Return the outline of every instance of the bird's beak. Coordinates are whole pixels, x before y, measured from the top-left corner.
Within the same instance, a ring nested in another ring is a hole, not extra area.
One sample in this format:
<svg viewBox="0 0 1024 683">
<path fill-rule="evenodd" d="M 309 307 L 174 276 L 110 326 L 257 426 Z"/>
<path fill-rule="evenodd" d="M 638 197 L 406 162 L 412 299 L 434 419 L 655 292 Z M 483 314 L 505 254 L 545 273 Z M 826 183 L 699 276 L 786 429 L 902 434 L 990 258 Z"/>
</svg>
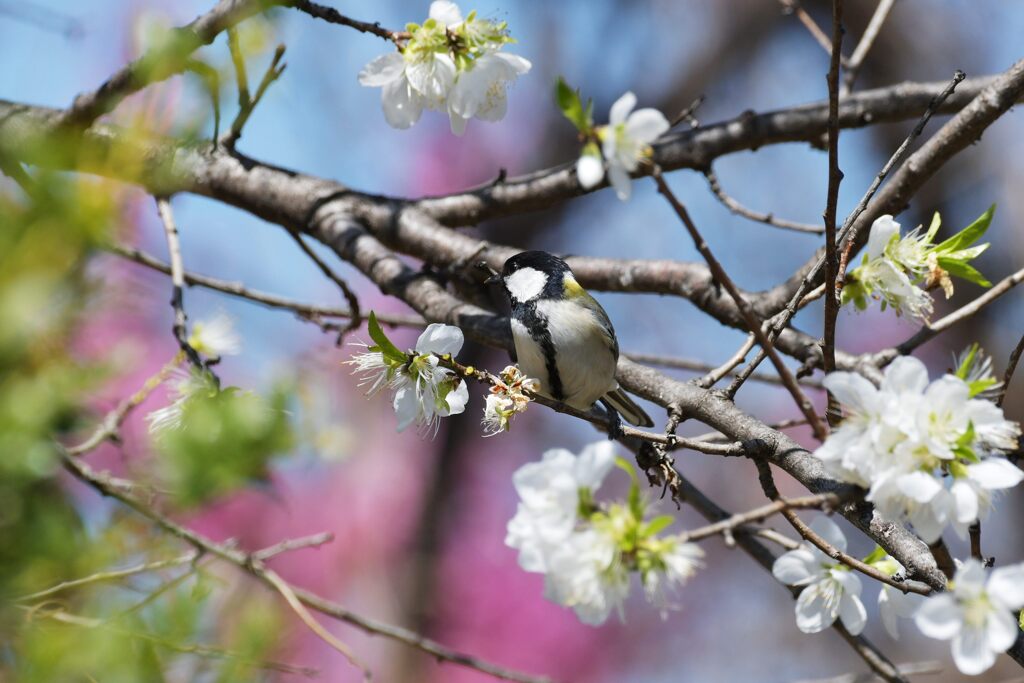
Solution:
<svg viewBox="0 0 1024 683">
<path fill-rule="evenodd" d="M 483 261 L 479 261 L 476 265 L 477 268 L 489 274 L 489 275 L 484 282 L 488 285 L 497 284 L 501 282 L 501 274 L 494 270 L 490 265 Z"/>
</svg>

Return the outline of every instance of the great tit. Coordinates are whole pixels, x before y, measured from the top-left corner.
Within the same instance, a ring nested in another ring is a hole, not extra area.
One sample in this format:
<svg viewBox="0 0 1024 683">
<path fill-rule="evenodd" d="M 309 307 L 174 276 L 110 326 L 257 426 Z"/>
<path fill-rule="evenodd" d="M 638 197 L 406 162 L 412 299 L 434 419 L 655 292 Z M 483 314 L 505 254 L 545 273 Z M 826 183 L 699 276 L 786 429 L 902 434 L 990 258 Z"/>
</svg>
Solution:
<svg viewBox="0 0 1024 683">
<path fill-rule="evenodd" d="M 578 283 L 566 262 L 558 257 L 544 251 L 525 251 L 507 259 L 500 275 L 496 274 L 489 281 L 500 281 L 511 303 L 511 328 L 515 349 L 513 358 L 526 375 L 539 381 L 542 394 L 581 410 L 590 410 L 599 399 L 617 420 L 616 413 L 634 426 L 653 427 L 653 421 L 619 386 L 615 378 L 619 349 L 613 326 L 602 306 Z"/>
</svg>

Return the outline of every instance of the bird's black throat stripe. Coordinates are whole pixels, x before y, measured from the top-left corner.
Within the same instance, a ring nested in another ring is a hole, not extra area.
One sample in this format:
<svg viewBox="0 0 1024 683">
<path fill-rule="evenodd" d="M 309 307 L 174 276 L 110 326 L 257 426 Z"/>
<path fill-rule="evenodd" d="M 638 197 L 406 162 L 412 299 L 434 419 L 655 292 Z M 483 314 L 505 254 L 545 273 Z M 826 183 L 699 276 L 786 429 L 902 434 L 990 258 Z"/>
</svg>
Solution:
<svg viewBox="0 0 1024 683">
<path fill-rule="evenodd" d="M 559 401 L 563 401 L 565 397 L 562 383 L 557 367 L 555 347 L 549 330 L 547 317 L 537 311 L 536 301 L 521 303 L 515 303 L 513 313 L 518 320 L 524 325 L 531 336 L 541 347 L 544 355 L 549 384 L 548 391 L 553 398 Z"/>
</svg>

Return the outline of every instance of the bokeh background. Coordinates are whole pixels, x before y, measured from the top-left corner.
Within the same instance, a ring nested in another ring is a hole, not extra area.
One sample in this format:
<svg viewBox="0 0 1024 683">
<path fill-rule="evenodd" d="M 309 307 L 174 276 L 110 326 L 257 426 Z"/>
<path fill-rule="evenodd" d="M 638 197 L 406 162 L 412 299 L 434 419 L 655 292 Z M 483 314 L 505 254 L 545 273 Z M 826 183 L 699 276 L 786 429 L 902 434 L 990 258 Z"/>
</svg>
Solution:
<svg viewBox="0 0 1024 683">
<path fill-rule="evenodd" d="M 484 440 L 478 423 L 483 397 L 475 394 L 465 414 L 445 421 L 434 440 L 397 433 L 387 398 L 365 399 L 343 362 L 354 350 L 288 314 L 192 288 L 185 301 L 192 320 L 228 312 L 244 338 L 244 352 L 218 366 L 225 383 L 264 393 L 287 385 L 296 446 L 273 461 L 266 481 L 235 488 L 176 515 L 202 532 L 256 550 L 290 537 L 330 530 L 333 543 L 280 556 L 271 564 L 286 578 L 371 617 L 404 626 L 491 661 L 563 681 L 815 681 L 863 668 L 835 632 L 806 637 L 795 629 L 790 595 L 748 557 L 714 539 L 705 543 L 708 566 L 680 594 L 680 609 L 663 619 L 640 599 L 627 605 L 625 619 L 593 629 L 542 597 L 542 576 L 523 573 L 502 541 L 516 502 L 510 473 L 551 447 L 578 448 L 599 436 L 585 424 L 541 409 L 529 410 L 508 434 Z M 704 122 L 824 99 L 827 55 L 776 0 L 562 0 L 483 0 L 461 6 L 507 22 L 519 43 L 511 48 L 534 63 L 510 93 L 508 116 L 496 125 L 473 121 L 463 139 L 450 135 L 446 118 L 430 111 L 410 131 L 391 130 L 380 113 L 379 91 L 358 86 L 358 69 L 389 48 L 383 41 L 294 12 L 277 11 L 249 27 L 250 80 L 257 81 L 277 42 L 287 45 L 287 69 L 250 119 L 238 148 L 257 159 L 339 180 L 361 190 L 412 197 L 445 192 L 571 160 L 578 152 L 574 131 L 552 104 L 553 83 L 560 74 L 594 100 L 598 121 L 625 90 L 671 117 L 701 94 L 707 98 L 695 115 Z M 183 24 L 208 8 L 210 1 L 2 0 L 0 9 L 0 98 L 62 108 L 136 55 L 154 26 Z M 358 673 L 239 571 L 211 564 L 176 583 L 173 570 L 64 599 L 81 614 L 106 614 L 113 604 L 130 611 L 129 622 L 178 642 L 208 642 L 320 671 L 318 681 L 355 681 Z M 61 357 L 76 368 L 102 366 L 101 377 L 88 380 L 91 415 L 78 416 L 78 433 L 174 355 L 168 279 L 106 254 L 80 261 L 81 314 L 63 331 Z M 1024 6 L 1002 0 L 899 0 L 862 70 L 858 89 L 912 80 L 943 81 L 959 68 L 973 76 L 1001 72 L 1020 56 Z M 19 532 L 51 543 L 5 550 L 0 576 L 24 592 L 61 579 L 174 551 L 115 505 L 68 481 L 41 478 L 21 493 Z M 64 624 L 29 624 L 16 612 L 0 626 L 18 635 L 0 648 L 2 680 L 302 680 L 302 676 L 182 653 L 107 631 Z M 946 229 L 960 229 L 994 202 L 999 205 L 979 267 L 993 282 L 1020 267 L 1024 257 L 1023 118 L 1012 111 L 926 185 L 899 220 L 908 229 L 941 211 Z M 638 181 L 629 204 L 605 190 L 547 210 L 485 224 L 470 231 L 502 243 L 574 254 L 700 260 L 669 208 L 649 182 Z M 283 230 L 213 201 L 182 195 L 173 199 L 188 269 L 306 301 L 340 304 L 338 293 Z M 819 245 L 819 237 L 782 231 L 733 216 L 713 198 L 701 174 L 682 171 L 669 178 L 728 271 L 746 289 L 768 288 L 788 276 Z M 725 190 L 749 207 L 811 224 L 821 221 L 827 179 L 825 154 L 804 144 L 775 146 L 722 158 L 715 166 Z M 616 326 L 622 350 L 722 362 L 744 337 L 710 320 L 680 298 L 599 293 Z M 193 76 L 173 78 L 129 99 L 112 118 L 163 132 L 211 131 L 209 99 Z M 919 350 L 935 374 L 949 368 L 952 354 L 975 340 L 992 353 L 998 374 L 1024 328 L 1024 298 L 1013 292 L 970 321 Z M 328 624 L 385 681 L 483 681 L 489 678 L 338 624 Z M 152 199 L 132 188 L 97 182 L 80 188 L 69 205 L 105 196 L 104 229 L 166 260 L 163 236 Z M 914 124 L 909 121 L 842 133 L 840 216 L 851 210 L 883 163 Z M 722 507 L 739 511 L 764 502 L 749 462 L 682 452 L 678 467 Z M 122 444 L 106 446 L 89 458 L 95 466 L 142 477 L 156 470 L 143 415 L 167 403 L 160 389 L 128 420 Z M 945 643 L 925 640 L 907 623 L 902 640 L 890 640 L 876 617 L 874 585 L 863 593 L 871 618 L 866 634 L 897 662 L 940 660 L 946 670 L 931 680 L 959 680 Z M 875 350 L 902 340 L 916 328 L 890 314 L 841 312 L 840 345 L 850 352 Z M 1000 563 L 1023 561 L 1020 491 L 1003 498 L 984 530 L 984 550 Z M 347 15 L 397 28 L 426 16 L 428 2 L 330 2 Z M 787 395 L 773 385 L 750 382 L 739 393 L 740 405 L 768 422 L 798 416 Z M 365 309 L 403 311 L 351 268 L 320 252 L 358 290 Z M 230 60 L 223 37 L 198 54 L 224 73 L 222 101 L 228 121 L 235 111 Z M 847 53 L 859 37 L 876 3 L 847 2 Z M 61 515 L 74 530 L 72 542 L 49 522 L 45 532 L 25 526 L 36 508 Z M 497 352 L 466 345 L 465 361 L 499 370 L 507 360 Z M 1005 403 L 1011 418 L 1024 419 L 1024 378 L 1018 377 Z M 979 288 L 959 282 L 952 302 L 937 302 L 938 315 L 977 296 Z M 1019 680 L 1020 669 L 1005 657 L 982 680 Z M 664 502 L 680 528 L 698 526 L 701 518 Z M 796 318 L 803 330 L 821 329 L 816 308 Z M 808 11 L 826 26 L 827 3 L 807 2 Z M 844 523 L 856 553 L 872 546 Z M 39 660 L 31 671 L 16 666 L 26 650 Z M 417 333 L 403 329 L 392 336 L 408 347 Z M 966 556 L 966 544 L 950 538 L 955 556 Z M 16 195 L 17 187 L 0 177 L 4 193 Z M 153 601 L 129 609 L 170 582 Z M 55 305 L 43 297 L 37 317 Z M 683 434 L 706 431 L 687 422 Z"/>
</svg>

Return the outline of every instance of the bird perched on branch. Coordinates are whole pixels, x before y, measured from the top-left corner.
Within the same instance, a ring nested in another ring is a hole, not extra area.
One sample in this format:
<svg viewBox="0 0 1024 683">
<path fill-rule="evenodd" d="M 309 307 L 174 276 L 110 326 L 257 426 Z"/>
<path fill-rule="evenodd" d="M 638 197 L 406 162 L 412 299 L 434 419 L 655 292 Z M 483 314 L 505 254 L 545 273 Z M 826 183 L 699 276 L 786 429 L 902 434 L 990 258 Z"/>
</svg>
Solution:
<svg viewBox="0 0 1024 683">
<path fill-rule="evenodd" d="M 544 251 L 526 251 L 509 258 L 504 265 L 502 273 L 494 273 L 488 281 L 502 283 L 511 305 L 511 327 L 515 350 L 513 357 L 525 374 L 540 381 L 542 394 L 581 410 L 590 410 L 598 400 L 606 407 L 613 421 L 610 437 L 618 430 L 618 415 L 634 426 L 653 427 L 653 421 L 619 386 L 615 378 L 619 349 L 613 326 L 602 306 L 578 283 L 566 262 L 558 257 Z"/>
</svg>

